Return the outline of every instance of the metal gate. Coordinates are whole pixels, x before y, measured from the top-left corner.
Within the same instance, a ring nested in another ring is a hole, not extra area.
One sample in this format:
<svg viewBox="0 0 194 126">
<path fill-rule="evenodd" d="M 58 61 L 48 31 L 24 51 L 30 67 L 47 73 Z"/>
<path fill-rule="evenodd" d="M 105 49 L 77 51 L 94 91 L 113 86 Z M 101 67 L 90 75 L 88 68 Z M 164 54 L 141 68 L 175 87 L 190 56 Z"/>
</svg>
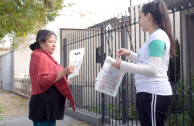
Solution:
<svg viewBox="0 0 194 126">
<path fill-rule="evenodd" d="M 135 92 L 136 92 L 134 80 L 134 74 L 127 73 L 124 77 L 116 97 L 112 97 L 95 91 L 95 80 L 98 73 L 103 64 L 106 56 L 110 56 L 116 59 L 116 51 L 120 48 L 126 48 L 131 50 L 137 52 L 148 36 L 148 33 L 142 32 L 138 23 L 139 21 L 139 16 L 142 5 L 138 5 L 129 7 L 129 12 L 125 14 L 87 28 L 88 29 L 82 29 L 72 30 L 75 32 L 70 32 L 67 34 L 68 30 L 62 30 L 60 34 L 66 33 L 62 39 L 64 43 L 64 66 L 68 65 L 69 61 L 69 51 L 74 49 L 85 48 L 85 53 L 82 66 L 79 75 L 71 79 L 71 87 L 72 91 L 78 111 L 80 111 L 101 117 L 102 119 L 102 124 L 117 125 L 130 125 L 135 126 L 140 125 L 135 103 Z M 168 118 L 166 121 L 166 125 L 173 126 L 193 126 L 194 124 L 193 120 L 194 114 L 193 94 L 194 86 L 194 59 L 192 47 L 194 47 L 194 24 L 194 0 L 168 0 L 167 3 L 172 24 L 174 36 L 176 40 L 177 55 L 170 59 L 169 69 L 168 73 L 170 82 L 173 89 L 173 100 L 168 114 Z M 119 57 L 123 60 L 128 61 L 125 57 Z"/>
</svg>

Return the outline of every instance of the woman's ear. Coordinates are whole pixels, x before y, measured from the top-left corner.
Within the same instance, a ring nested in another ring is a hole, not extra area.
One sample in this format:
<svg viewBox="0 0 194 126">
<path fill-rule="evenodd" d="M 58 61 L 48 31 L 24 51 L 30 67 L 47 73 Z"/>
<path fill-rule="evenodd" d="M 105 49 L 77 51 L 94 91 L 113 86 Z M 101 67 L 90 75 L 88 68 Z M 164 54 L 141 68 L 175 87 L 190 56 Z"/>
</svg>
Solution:
<svg viewBox="0 0 194 126">
<path fill-rule="evenodd" d="M 42 48 L 42 47 L 44 43 L 43 42 L 39 42 L 40 47 Z"/>
<path fill-rule="evenodd" d="M 146 16 L 147 20 L 150 20 L 151 16 L 151 13 L 147 13 Z"/>
</svg>

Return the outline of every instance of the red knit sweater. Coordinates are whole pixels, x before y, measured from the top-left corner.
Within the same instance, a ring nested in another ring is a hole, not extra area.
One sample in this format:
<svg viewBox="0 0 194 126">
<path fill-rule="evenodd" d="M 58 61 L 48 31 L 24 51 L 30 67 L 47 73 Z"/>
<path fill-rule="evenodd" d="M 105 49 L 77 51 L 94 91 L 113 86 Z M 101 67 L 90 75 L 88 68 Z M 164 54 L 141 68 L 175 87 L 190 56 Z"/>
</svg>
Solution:
<svg viewBox="0 0 194 126">
<path fill-rule="evenodd" d="M 32 90 L 31 91 L 31 95 L 41 94 L 42 93 L 46 91 L 53 85 L 54 85 L 63 96 L 70 100 L 73 110 L 75 110 L 75 105 L 74 100 L 69 87 L 66 80 L 66 77 L 61 78 L 61 79 L 56 82 L 55 81 L 57 77 L 59 71 L 60 71 L 63 69 L 60 64 L 58 64 L 55 60 L 49 53 L 45 51 L 40 49 L 37 49 L 33 51 L 31 55 L 30 68 L 30 74 Z"/>
</svg>

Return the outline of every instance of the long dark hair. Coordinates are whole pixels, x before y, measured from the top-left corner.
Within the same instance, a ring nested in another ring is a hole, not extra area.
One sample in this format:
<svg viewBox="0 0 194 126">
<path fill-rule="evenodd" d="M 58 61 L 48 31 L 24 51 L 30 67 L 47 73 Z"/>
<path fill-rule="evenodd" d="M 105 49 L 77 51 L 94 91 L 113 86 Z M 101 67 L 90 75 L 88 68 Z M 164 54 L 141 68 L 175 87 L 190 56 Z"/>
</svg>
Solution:
<svg viewBox="0 0 194 126">
<path fill-rule="evenodd" d="M 155 22 L 157 24 L 161 27 L 160 28 L 166 32 L 170 40 L 170 53 L 172 56 L 175 55 L 175 42 L 174 38 L 172 34 L 171 28 L 171 24 L 169 16 L 167 7 L 164 1 L 162 0 L 158 0 L 160 1 L 156 1 L 145 4 L 142 8 L 142 12 L 143 12 L 145 16 L 148 12 L 149 13 L 152 15 Z"/>
<path fill-rule="evenodd" d="M 35 43 L 34 41 L 34 43 L 30 45 L 30 48 L 33 52 L 35 49 L 40 49 L 41 48 L 39 44 L 39 42 L 41 42 L 45 43 L 51 35 L 55 35 L 55 37 L 57 37 L 55 33 L 54 32 L 49 30 L 43 29 L 44 30 L 39 30 L 37 34 L 36 41 Z"/>
</svg>

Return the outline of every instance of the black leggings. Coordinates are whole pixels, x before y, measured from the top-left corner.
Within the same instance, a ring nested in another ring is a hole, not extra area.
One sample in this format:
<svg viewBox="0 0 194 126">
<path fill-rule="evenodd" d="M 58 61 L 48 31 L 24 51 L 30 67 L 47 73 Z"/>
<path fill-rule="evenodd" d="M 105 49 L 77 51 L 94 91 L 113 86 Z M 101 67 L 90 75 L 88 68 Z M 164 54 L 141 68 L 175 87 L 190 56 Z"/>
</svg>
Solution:
<svg viewBox="0 0 194 126">
<path fill-rule="evenodd" d="M 148 93 L 140 92 L 142 93 L 137 93 L 136 98 L 136 106 L 138 110 L 141 126 L 164 126 L 165 124 L 166 114 L 168 111 L 169 107 L 171 103 L 171 95 L 165 96 L 157 95 Z"/>
</svg>

